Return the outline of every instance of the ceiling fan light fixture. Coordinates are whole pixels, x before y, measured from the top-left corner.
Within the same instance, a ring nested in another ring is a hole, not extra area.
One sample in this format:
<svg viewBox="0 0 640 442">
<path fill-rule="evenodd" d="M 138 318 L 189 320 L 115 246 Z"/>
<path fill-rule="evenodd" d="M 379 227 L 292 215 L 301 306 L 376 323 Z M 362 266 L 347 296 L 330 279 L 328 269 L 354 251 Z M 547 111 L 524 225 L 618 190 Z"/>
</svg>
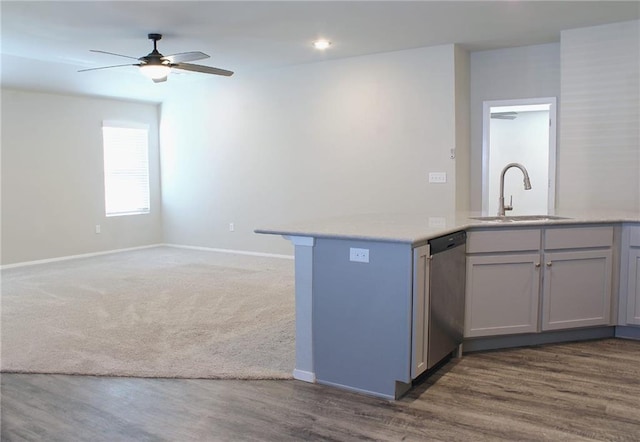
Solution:
<svg viewBox="0 0 640 442">
<path fill-rule="evenodd" d="M 319 39 L 319 40 L 314 41 L 313 45 L 315 49 L 321 50 L 325 50 L 329 48 L 331 46 L 331 42 L 327 40 L 323 39 Z"/>
<path fill-rule="evenodd" d="M 166 77 L 170 73 L 171 69 L 169 66 L 165 65 L 148 64 L 140 66 L 140 72 L 144 75 L 151 79 L 156 80 Z"/>
</svg>

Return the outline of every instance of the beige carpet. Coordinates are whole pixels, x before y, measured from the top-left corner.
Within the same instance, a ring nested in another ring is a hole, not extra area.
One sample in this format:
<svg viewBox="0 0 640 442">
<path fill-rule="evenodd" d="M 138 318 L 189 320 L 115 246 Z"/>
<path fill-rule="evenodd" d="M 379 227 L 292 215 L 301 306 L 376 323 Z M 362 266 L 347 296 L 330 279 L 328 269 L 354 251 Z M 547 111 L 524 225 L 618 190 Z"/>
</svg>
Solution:
<svg viewBox="0 0 640 442">
<path fill-rule="evenodd" d="M 247 256 L 164 247 L 154 248 L 12 269 L 2 270 L 1 341 L 1 370 L 7 372 L 58 373 L 156 377 L 259 379 L 290 379 L 294 364 L 294 260 Z"/>
</svg>

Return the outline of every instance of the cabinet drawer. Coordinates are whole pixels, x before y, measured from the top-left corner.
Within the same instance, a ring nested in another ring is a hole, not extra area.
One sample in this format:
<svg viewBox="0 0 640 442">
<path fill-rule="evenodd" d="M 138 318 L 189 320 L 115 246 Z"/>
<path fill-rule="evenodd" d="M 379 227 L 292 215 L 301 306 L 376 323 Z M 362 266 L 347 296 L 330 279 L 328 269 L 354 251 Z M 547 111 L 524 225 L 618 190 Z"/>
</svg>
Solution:
<svg viewBox="0 0 640 442">
<path fill-rule="evenodd" d="M 472 231 L 468 233 L 467 240 L 467 252 L 471 253 L 515 251 L 525 251 L 540 250 L 541 233 L 539 229 L 505 229 L 497 228 L 490 230 Z"/>
<path fill-rule="evenodd" d="M 544 249 L 571 249 L 578 248 L 609 247 L 613 245 L 613 226 L 607 225 L 605 226 L 593 226 L 564 228 L 562 227 L 546 229 L 545 234 Z"/>
</svg>

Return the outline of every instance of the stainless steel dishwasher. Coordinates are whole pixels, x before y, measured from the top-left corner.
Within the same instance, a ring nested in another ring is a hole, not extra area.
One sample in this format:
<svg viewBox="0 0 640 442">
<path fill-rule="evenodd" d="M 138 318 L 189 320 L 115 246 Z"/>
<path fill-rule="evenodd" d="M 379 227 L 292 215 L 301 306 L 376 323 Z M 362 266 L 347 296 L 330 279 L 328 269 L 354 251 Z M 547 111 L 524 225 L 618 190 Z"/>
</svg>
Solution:
<svg viewBox="0 0 640 442">
<path fill-rule="evenodd" d="M 428 338 L 427 370 L 431 368 L 454 351 L 457 351 L 463 340 L 465 301 L 466 259 L 466 232 L 460 231 L 430 240 L 430 262 Z"/>
</svg>

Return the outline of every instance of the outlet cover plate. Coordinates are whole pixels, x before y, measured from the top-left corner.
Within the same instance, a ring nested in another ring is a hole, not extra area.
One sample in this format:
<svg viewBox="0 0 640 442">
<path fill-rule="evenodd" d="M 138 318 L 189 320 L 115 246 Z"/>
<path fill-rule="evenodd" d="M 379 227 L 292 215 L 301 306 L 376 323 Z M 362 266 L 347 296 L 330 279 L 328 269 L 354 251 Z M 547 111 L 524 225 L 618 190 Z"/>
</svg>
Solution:
<svg viewBox="0 0 640 442">
<path fill-rule="evenodd" d="M 350 248 L 350 261 L 357 262 L 368 263 L 369 261 L 369 249 L 355 248 Z"/>
</svg>

